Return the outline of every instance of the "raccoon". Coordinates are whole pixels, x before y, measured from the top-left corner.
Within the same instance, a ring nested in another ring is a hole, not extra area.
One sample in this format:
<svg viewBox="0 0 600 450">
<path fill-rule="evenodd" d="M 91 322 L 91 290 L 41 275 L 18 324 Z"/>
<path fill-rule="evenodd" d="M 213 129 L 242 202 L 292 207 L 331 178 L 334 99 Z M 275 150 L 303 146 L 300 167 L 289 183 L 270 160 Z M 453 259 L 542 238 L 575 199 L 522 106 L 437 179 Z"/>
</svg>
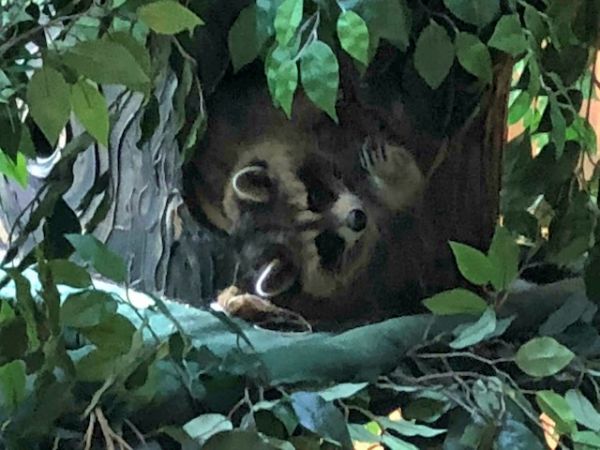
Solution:
<svg viewBox="0 0 600 450">
<path fill-rule="evenodd" d="M 342 135 L 343 127 L 322 124 L 330 120 L 299 95 L 295 101 L 293 118 L 289 120 L 273 106 L 269 93 L 264 89 L 239 85 L 225 89 L 208 106 L 209 116 L 207 132 L 195 165 L 199 181 L 196 191 L 202 210 L 211 223 L 227 232 L 237 256 L 236 292 L 253 295 L 300 314 L 311 323 L 345 322 L 365 316 L 367 310 L 372 318 L 380 305 L 378 300 L 389 294 L 388 285 L 401 285 L 402 249 L 406 243 L 399 239 L 395 222 L 405 223 L 414 218 L 424 187 L 424 176 L 409 151 L 378 136 L 363 136 L 361 140 L 342 138 L 331 140 L 331 134 Z"/>
</svg>

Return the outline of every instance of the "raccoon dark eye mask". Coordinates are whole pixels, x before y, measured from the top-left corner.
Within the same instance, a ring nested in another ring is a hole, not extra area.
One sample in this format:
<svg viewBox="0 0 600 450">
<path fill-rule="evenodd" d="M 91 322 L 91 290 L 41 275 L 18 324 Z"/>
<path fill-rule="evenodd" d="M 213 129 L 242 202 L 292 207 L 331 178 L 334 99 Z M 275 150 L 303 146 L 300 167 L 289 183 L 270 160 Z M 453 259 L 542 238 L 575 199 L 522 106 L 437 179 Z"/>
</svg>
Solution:
<svg viewBox="0 0 600 450">
<path fill-rule="evenodd" d="M 258 274 L 254 288 L 257 294 L 265 298 L 269 298 L 274 297 L 287 291 L 295 283 L 297 276 L 297 272 L 292 264 L 284 259 L 276 258 L 271 261 L 262 267 Z"/>
<path fill-rule="evenodd" d="M 272 197 L 273 183 L 269 176 L 266 168 L 258 165 L 252 165 L 242 169 L 235 174 L 232 179 L 232 186 L 235 193 L 240 200 L 258 203 L 267 203 Z"/>
</svg>

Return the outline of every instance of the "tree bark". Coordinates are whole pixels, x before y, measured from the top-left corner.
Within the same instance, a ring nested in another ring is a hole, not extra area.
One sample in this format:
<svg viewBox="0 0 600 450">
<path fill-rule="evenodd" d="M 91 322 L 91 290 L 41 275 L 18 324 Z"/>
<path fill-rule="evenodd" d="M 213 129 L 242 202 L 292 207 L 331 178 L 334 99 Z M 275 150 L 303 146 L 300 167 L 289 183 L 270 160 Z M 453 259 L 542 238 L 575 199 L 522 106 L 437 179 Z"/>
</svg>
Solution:
<svg viewBox="0 0 600 450">
<path fill-rule="evenodd" d="M 111 201 L 103 219 L 96 226 L 93 234 L 124 259 L 129 270 L 128 284 L 139 290 L 195 304 L 207 302 L 219 282 L 218 275 L 228 277 L 227 264 L 219 265 L 228 258 L 220 236 L 208 232 L 193 219 L 182 199 L 182 159 L 176 139 L 177 128 L 173 111 L 173 97 L 177 87 L 177 79 L 171 70 L 167 70 L 154 93 L 158 100 L 160 120 L 147 141 L 139 145 L 143 112 L 141 94 L 125 94 L 118 88 L 104 88 L 108 103 L 119 110 L 118 119 L 112 127 L 108 151 L 95 145 L 82 152 L 72 167 L 73 181 L 63 198 L 83 223 L 88 222 L 101 209 L 103 196 L 109 195 Z M 0 214 L 0 239 L 6 251 L 10 231 L 16 222 L 25 223 L 30 215 L 19 216 L 24 207 L 35 198 L 44 183 L 43 179 L 32 178 L 29 186 L 24 189 L 2 177 L 0 181 L 0 199 L 2 203 Z M 22 247 L 16 260 L 20 259 L 43 237 L 39 226 Z M 109 179 L 106 192 L 93 192 L 103 176 Z M 74 136 L 80 131 L 74 126 Z"/>
</svg>

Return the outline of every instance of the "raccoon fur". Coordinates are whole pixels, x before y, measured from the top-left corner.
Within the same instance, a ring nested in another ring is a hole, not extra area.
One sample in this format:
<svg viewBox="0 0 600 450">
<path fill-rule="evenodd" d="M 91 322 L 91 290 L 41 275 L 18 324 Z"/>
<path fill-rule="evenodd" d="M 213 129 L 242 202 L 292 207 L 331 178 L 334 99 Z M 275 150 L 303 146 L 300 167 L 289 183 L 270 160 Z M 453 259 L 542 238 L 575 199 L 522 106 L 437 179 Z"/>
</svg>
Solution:
<svg viewBox="0 0 600 450">
<path fill-rule="evenodd" d="M 208 103 L 208 128 L 193 165 L 198 182 L 194 193 L 209 222 L 228 233 L 239 263 L 234 285 L 242 292 L 252 294 L 300 314 L 312 323 L 344 322 L 377 316 L 382 304 L 391 303 L 404 284 L 403 271 L 412 262 L 404 253 L 419 254 L 417 238 L 401 228 L 414 228 L 415 213 L 424 187 L 424 178 L 411 153 L 401 146 L 389 143 L 382 137 L 345 132 L 300 95 L 296 96 L 291 120 L 274 107 L 264 81 L 257 83 L 234 83 L 221 89 Z"/>
</svg>

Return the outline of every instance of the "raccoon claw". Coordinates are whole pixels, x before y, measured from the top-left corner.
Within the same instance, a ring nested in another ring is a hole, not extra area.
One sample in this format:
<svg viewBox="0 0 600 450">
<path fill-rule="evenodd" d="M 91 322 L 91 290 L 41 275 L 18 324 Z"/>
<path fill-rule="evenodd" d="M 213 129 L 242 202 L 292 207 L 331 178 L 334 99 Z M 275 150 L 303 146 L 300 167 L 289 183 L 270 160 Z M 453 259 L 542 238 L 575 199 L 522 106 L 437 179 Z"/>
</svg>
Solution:
<svg viewBox="0 0 600 450">
<path fill-rule="evenodd" d="M 367 137 L 359 153 L 360 162 L 362 167 L 369 172 L 375 171 L 378 166 L 388 161 L 388 151 L 385 142 L 368 137 Z"/>
<path fill-rule="evenodd" d="M 423 177 L 412 155 L 403 147 L 391 145 L 382 139 L 367 137 L 359 153 L 360 164 L 368 173 L 378 195 L 389 208 L 396 211 L 403 209 L 414 201 L 417 194 L 423 186 Z"/>
</svg>

